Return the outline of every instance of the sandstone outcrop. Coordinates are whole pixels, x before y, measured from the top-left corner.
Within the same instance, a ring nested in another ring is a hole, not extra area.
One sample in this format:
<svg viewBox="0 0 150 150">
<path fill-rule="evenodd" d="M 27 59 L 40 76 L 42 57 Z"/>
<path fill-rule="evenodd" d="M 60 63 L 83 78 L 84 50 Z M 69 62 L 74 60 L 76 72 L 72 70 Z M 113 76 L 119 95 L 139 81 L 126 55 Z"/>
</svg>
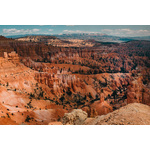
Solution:
<svg viewBox="0 0 150 150">
<path fill-rule="evenodd" d="M 150 105 L 150 88 L 147 86 L 143 84 L 142 79 L 140 76 L 137 80 L 136 78 L 134 81 L 133 80 L 130 86 L 128 86 L 127 98 L 127 102 L 130 103 L 135 103 L 133 102 L 139 103 L 143 103 L 149 105 Z"/>
<path fill-rule="evenodd" d="M 133 104 L 128 104 L 128 105 L 121 108 L 112 112 L 107 114 L 107 115 L 98 116 L 95 118 L 89 118 L 82 124 L 87 125 L 150 125 L 150 106 L 145 105 L 140 103 L 131 103 Z"/>
<path fill-rule="evenodd" d="M 66 113 L 62 119 L 62 123 L 65 125 L 81 125 L 87 118 L 87 113 L 86 112 L 81 110 L 82 109 L 75 109 L 70 113 Z"/>
<path fill-rule="evenodd" d="M 106 101 L 102 102 L 96 101 L 98 102 L 93 103 L 91 106 L 92 109 L 93 107 L 96 111 L 98 115 L 104 115 L 108 113 L 113 111 L 113 109 Z"/>
</svg>

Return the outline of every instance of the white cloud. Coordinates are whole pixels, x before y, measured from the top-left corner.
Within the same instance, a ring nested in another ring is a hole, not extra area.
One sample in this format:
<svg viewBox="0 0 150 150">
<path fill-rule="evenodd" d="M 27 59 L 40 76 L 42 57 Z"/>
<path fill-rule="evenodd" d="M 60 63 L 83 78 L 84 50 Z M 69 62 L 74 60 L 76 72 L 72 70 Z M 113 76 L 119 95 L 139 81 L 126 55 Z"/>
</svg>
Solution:
<svg viewBox="0 0 150 150">
<path fill-rule="evenodd" d="M 136 36 L 150 36 L 150 31 L 148 30 L 139 30 L 125 29 L 113 29 L 115 30 L 111 29 L 104 29 L 100 31 L 102 32 L 110 35 L 121 36 L 127 36 L 131 37 Z"/>
<path fill-rule="evenodd" d="M 50 31 L 50 32 L 54 30 L 52 29 L 47 30 Z"/>
<path fill-rule="evenodd" d="M 104 29 L 100 31 L 104 32 L 108 32 L 106 33 L 111 32 L 112 32 L 112 29 Z"/>
<path fill-rule="evenodd" d="M 99 34 L 103 35 L 106 34 L 116 36 L 120 36 L 124 37 L 127 36 L 131 37 L 138 36 L 150 36 L 150 31 L 148 30 L 134 30 L 126 28 L 124 29 L 103 29 L 99 32 L 84 31 L 78 30 L 63 30 L 63 33 L 69 34 L 76 33 L 84 33 L 95 34 Z"/>
<path fill-rule="evenodd" d="M 40 29 L 32 29 L 33 32 L 37 32 L 41 30 Z"/>
<path fill-rule="evenodd" d="M 36 32 L 41 31 L 38 29 L 30 29 L 32 30 L 28 29 L 24 30 L 26 29 L 18 29 L 12 28 L 10 29 L 3 29 L 3 33 L 10 34 L 24 34 Z"/>
<path fill-rule="evenodd" d="M 63 30 L 63 33 L 71 33 L 69 34 L 74 33 L 99 33 L 97 32 L 86 31 L 76 30 Z"/>
</svg>

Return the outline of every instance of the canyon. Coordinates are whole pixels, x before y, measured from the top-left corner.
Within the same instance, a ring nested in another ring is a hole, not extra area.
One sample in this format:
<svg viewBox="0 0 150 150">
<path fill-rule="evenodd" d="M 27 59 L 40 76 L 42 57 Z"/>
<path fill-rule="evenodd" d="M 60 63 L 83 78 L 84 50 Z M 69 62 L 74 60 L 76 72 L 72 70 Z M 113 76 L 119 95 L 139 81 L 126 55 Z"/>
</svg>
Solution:
<svg viewBox="0 0 150 150">
<path fill-rule="evenodd" d="M 15 39 L 11 39 L 1 36 L 0 39 L 0 124 L 21 124 L 30 125 L 67 124 L 66 121 L 62 121 L 63 118 L 69 116 L 72 111 L 77 115 L 76 110 L 81 110 L 80 113 L 84 112 L 87 116 L 88 120 L 85 124 L 122 124 L 117 121 L 106 122 L 100 121 L 98 119 L 102 120 L 103 116 L 108 116 L 116 113 L 120 115 L 119 111 L 124 111 L 129 112 L 133 109 L 138 107 L 139 113 L 145 109 L 145 112 L 149 110 L 150 102 L 150 41 L 136 40 L 120 43 L 107 43 L 84 39 L 60 39 L 53 36 L 32 36 Z M 137 119 L 135 115 L 132 116 L 136 121 L 132 123 L 130 119 L 130 124 L 144 124 Z M 82 124 L 78 121 L 72 124 Z M 149 124 L 149 122 L 145 120 L 145 124 Z M 124 110 L 125 107 L 129 108 Z"/>
</svg>

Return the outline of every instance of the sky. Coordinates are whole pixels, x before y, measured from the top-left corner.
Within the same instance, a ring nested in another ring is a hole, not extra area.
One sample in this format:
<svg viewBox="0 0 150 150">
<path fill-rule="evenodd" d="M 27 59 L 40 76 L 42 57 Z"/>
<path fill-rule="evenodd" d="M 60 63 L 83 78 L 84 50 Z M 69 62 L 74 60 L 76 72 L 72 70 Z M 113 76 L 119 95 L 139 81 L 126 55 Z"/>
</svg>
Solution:
<svg viewBox="0 0 150 150">
<path fill-rule="evenodd" d="M 150 36 L 150 25 L 0 25 L 0 35 L 7 36 L 19 35 L 30 34 L 44 34 L 48 35 L 61 34 L 81 33 L 91 33 L 98 34 L 96 33 L 103 34 L 104 34 L 116 36 L 127 37 L 146 36 Z"/>
</svg>

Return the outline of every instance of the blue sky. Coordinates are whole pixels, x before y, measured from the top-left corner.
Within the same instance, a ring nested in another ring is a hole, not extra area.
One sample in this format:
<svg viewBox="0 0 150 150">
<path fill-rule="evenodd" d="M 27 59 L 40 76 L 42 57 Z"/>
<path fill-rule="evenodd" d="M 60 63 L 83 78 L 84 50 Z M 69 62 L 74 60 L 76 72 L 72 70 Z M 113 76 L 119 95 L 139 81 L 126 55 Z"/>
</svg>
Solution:
<svg viewBox="0 0 150 150">
<path fill-rule="evenodd" d="M 117 36 L 127 36 L 131 37 L 136 36 L 150 36 L 150 26 L 146 25 L 107 25 L 103 26 L 105 25 L 0 25 L 0 35 L 6 36 L 13 35 L 33 34 L 46 34 L 50 35 L 57 34 L 61 34 L 80 33 L 96 33 L 112 35 Z"/>
</svg>

